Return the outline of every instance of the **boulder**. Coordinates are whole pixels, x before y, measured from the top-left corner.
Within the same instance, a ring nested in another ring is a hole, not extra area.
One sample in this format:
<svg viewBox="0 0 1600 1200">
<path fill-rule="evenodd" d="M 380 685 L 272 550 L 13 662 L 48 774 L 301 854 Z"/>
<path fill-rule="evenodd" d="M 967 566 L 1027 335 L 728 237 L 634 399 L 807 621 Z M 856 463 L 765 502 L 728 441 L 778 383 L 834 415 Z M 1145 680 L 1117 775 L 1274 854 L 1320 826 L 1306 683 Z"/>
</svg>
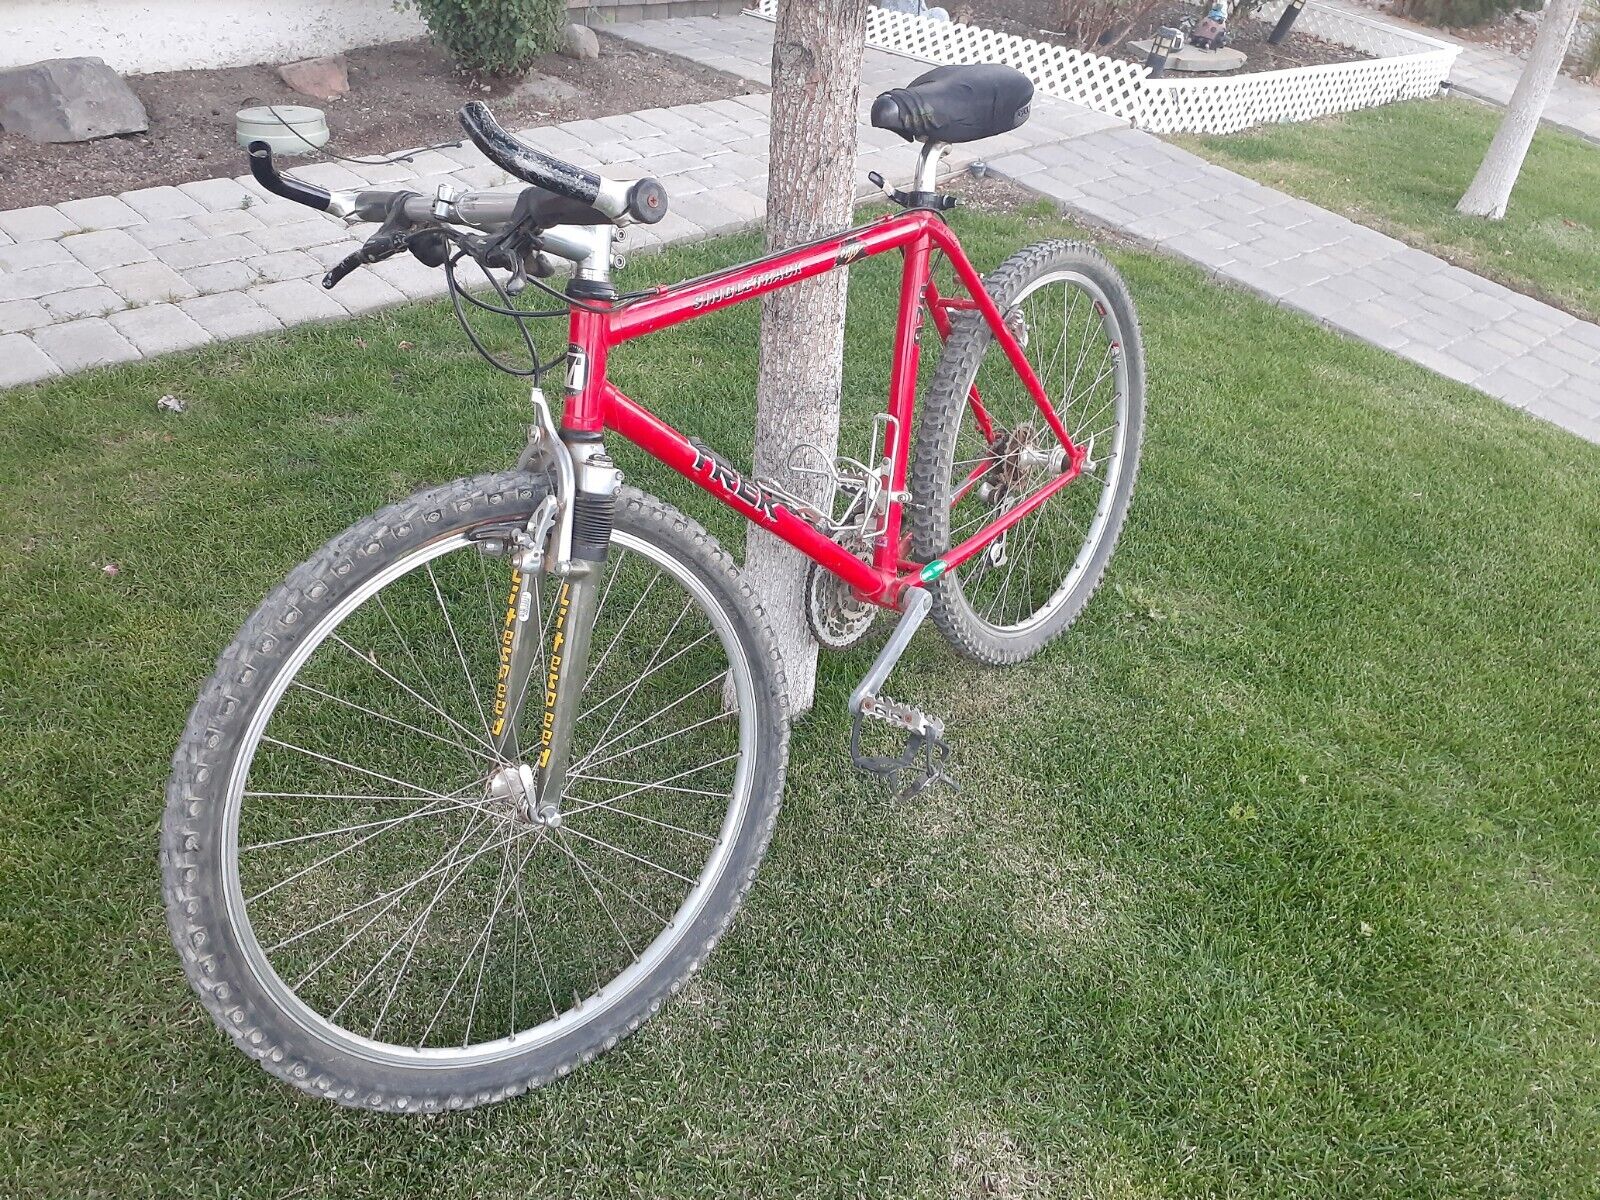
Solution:
<svg viewBox="0 0 1600 1200">
<path fill-rule="evenodd" d="M 148 130 L 148 116 L 142 103 L 117 73 L 100 58 L 84 57 L 49 60 L 0 72 L 0 128 L 38 143 L 76 142 Z"/>
<path fill-rule="evenodd" d="M 598 39 L 594 32 L 585 26 L 576 24 L 568 24 L 562 32 L 560 51 L 566 56 L 580 60 L 593 60 L 599 57 L 599 46 Z"/>
<path fill-rule="evenodd" d="M 343 96 L 350 90 L 347 60 L 342 54 L 309 59 L 280 66 L 277 72 L 285 84 L 298 93 L 324 101 L 330 101 Z"/>
</svg>

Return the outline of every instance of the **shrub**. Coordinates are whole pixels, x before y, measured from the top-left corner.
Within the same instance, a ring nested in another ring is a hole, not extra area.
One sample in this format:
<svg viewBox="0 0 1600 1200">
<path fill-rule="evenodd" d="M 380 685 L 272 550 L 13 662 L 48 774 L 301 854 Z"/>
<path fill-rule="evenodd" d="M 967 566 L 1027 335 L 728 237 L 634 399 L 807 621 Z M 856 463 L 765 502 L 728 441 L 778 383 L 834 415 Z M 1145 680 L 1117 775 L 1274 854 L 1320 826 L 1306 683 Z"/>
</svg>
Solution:
<svg viewBox="0 0 1600 1200">
<path fill-rule="evenodd" d="M 1518 8 L 1537 10 L 1542 6 L 1542 0 L 1400 0 L 1399 11 L 1403 15 L 1427 25 L 1450 27 L 1464 27 L 1480 24 Z"/>
<path fill-rule="evenodd" d="M 1058 0 L 1058 21 L 1065 36 L 1081 49 L 1090 50 L 1115 44 L 1133 31 L 1144 32 L 1144 27 L 1149 25 L 1148 16 L 1161 4 L 1162 0 Z"/>
<path fill-rule="evenodd" d="M 463 72 L 473 76 L 507 75 L 524 71 L 537 56 L 555 48 L 566 9 L 565 0 L 402 0 L 419 11 L 433 36 Z"/>
<path fill-rule="evenodd" d="M 1600 2 L 1588 6 L 1574 37 L 1574 51 L 1579 64 L 1578 68 L 1581 75 L 1600 81 Z"/>
</svg>

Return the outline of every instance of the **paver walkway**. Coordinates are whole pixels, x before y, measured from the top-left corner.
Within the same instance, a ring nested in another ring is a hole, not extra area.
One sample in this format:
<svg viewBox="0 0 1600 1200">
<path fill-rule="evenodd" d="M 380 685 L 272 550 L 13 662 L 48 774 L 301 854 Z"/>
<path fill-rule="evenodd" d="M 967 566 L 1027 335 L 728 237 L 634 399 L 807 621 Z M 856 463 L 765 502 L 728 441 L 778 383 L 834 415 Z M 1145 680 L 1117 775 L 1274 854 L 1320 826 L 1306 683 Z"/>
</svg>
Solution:
<svg viewBox="0 0 1600 1200">
<path fill-rule="evenodd" d="M 1493 47 L 1460 39 L 1444 31 L 1417 25 L 1350 0 L 1318 0 L 1322 4 L 1367 18 L 1417 30 L 1431 37 L 1458 45 L 1462 49 L 1450 71 L 1450 84 L 1454 91 L 1504 107 L 1508 104 L 1525 64 L 1525 60 Z M 1559 74 L 1541 119 L 1546 123 L 1600 144 L 1600 87 L 1581 83 L 1564 75 Z"/>
<path fill-rule="evenodd" d="M 351 274 L 331 293 L 319 287 L 321 275 L 372 232 L 267 194 L 246 175 L 0 212 L 0 388 L 311 321 L 335 319 L 445 292 L 445 276 L 405 255 Z M 765 211 L 769 98 L 755 95 L 521 131 L 522 136 L 553 154 L 622 178 L 653 175 L 667 186 L 671 211 L 659 225 L 630 228 L 624 247 L 630 252 L 756 225 Z M 430 195 L 442 184 L 477 189 L 505 186 L 509 178 L 469 145 L 417 154 L 411 162 L 377 166 L 322 162 L 292 167 L 293 174 L 331 189 L 403 185 Z M 750 79 L 766 80 L 772 26 L 750 18 L 642 23 L 677 53 L 687 48 Z M 1028 128 L 985 144 L 985 150 L 1026 148 L 1118 124 L 1115 119 L 1052 100 L 1040 106 Z M 896 135 L 864 127 L 859 168 L 864 196 L 869 167 L 893 177 L 908 176 L 913 154 Z M 864 67 L 863 115 L 877 91 L 905 82 L 908 63 L 897 56 L 869 50 Z M 953 155 L 952 169 L 971 159 Z"/>
<path fill-rule="evenodd" d="M 1217 276 L 1600 442 L 1600 329 L 1333 214 L 1222 169 L 1103 115 L 1042 96 L 1024 129 L 960 149 L 952 167 L 983 154 L 993 169 L 1052 199 L 1074 216 L 1114 228 L 1203 266 Z M 442 292 L 442 275 L 403 257 L 351 276 L 334 293 L 323 292 L 314 281 L 367 232 L 264 195 L 247 179 L 208 181 L 0 214 L 0 385 L 371 309 Z M 757 223 L 764 206 L 769 103 L 764 95 L 525 130 L 524 136 L 553 153 L 622 177 L 653 174 L 668 186 L 673 212 L 658 226 L 629 232 L 632 249 L 692 239 Z M 615 27 L 620 36 L 756 80 L 768 79 L 772 25 L 752 17 L 675 19 Z M 482 189 L 504 179 L 469 148 L 426 152 L 408 166 L 312 165 L 296 173 L 332 188 L 405 182 L 426 194 L 443 182 Z M 895 136 L 863 127 L 860 167 L 903 179 L 911 166 L 911 150 Z M 879 89 L 902 83 L 918 67 L 897 55 L 867 52 L 861 118 Z"/>
<path fill-rule="evenodd" d="M 1029 148 L 1013 149 L 995 141 L 979 143 L 992 170 L 1050 198 L 1075 217 L 1121 232 L 1202 266 L 1213 275 L 1477 389 L 1600 443 L 1600 328 L 1339 216 L 1228 171 L 1118 121 Z M 771 24 L 759 44 L 728 38 L 725 22 L 675 20 L 628 26 L 624 36 L 752 78 L 767 79 Z"/>
<path fill-rule="evenodd" d="M 1600 443 L 1600 328 L 1338 215 L 1250 180 L 1134 129 L 1099 132 L 1064 144 L 992 158 L 990 168 L 1050 197 L 1075 216 L 1131 235 L 1350 336 L 1360 338 Z"/>
</svg>

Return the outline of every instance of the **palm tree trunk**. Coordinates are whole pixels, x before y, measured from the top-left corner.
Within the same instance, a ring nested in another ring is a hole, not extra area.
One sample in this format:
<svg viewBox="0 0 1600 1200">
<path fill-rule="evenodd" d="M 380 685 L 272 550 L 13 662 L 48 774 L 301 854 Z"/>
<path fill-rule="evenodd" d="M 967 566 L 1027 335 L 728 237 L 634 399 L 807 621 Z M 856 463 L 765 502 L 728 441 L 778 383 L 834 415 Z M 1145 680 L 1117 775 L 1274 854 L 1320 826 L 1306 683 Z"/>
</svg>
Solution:
<svg viewBox="0 0 1600 1200">
<path fill-rule="evenodd" d="M 774 42 L 766 243 L 769 250 L 785 248 L 844 228 L 852 213 L 857 143 L 857 108 L 864 40 L 865 0 L 786 0 L 778 5 Z M 819 447 L 830 463 L 837 454 L 846 290 L 846 273 L 836 272 L 768 294 L 763 300 L 754 460 L 756 474 L 821 507 L 827 501 L 823 483 L 814 476 L 795 474 L 787 466 L 792 447 L 803 442 Z M 807 560 L 767 532 L 751 526 L 744 572 L 765 610 L 783 656 L 791 713 L 804 712 L 812 703 L 818 649 L 806 623 L 804 589 Z"/>
<path fill-rule="evenodd" d="M 1497 220 L 1503 218 L 1513 189 L 1575 29 L 1583 0 L 1550 0 L 1543 13 L 1532 52 L 1489 149 L 1473 181 L 1457 206 L 1458 212 Z"/>
</svg>

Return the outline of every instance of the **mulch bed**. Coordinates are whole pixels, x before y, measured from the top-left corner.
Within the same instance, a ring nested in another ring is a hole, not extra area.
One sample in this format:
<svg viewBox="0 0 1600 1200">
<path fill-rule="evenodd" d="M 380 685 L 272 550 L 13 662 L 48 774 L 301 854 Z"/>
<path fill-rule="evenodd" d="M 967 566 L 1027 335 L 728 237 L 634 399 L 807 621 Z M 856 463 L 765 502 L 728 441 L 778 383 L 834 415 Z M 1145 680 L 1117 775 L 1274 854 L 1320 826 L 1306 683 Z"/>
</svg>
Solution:
<svg viewBox="0 0 1600 1200">
<path fill-rule="evenodd" d="M 425 39 L 349 51 L 350 93 L 326 105 L 293 92 L 277 77 L 276 64 L 131 76 L 127 81 L 146 106 L 151 126 L 147 133 L 70 144 L 39 145 L 0 131 L 0 210 L 245 173 L 246 163 L 234 140 L 234 116 L 239 109 L 258 104 L 311 104 L 325 109 L 334 135 L 328 149 L 347 155 L 377 155 L 461 137 L 454 113 L 469 99 L 486 99 L 509 128 L 620 114 L 644 108 L 704 102 L 765 90 L 764 86 L 602 35 L 600 59 L 580 62 L 554 53 L 538 59 L 528 77 L 486 84 L 471 82 L 456 74 L 447 58 Z"/>
<path fill-rule="evenodd" d="M 1246 54 L 1246 62 L 1239 72 L 1257 72 L 1311 65 L 1368 60 L 1371 56 L 1363 52 L 1294 31 L 1277 47 L 1265 43 L 1273 25 L 1248 17 L 1229 21 L 1229 46 Z M 1073 48 L 1082 48 L 1062 32 L 1062 5 L 1059 0 L 951 0 L 945 5 L 952 19 Z M 1144 55 L 1129 48 L 1128 42 L 1149 38 L 1159 27 L 1197 21 L 1205 12 L 1199 3 L 1158 3 L 1123 37 L 1093 48 L 1094 52 L 1128 61 L 1144 62 Z M 1173 73 L 1170 78 L 1205 78 L 1209 76 Z"/>
</svg>

